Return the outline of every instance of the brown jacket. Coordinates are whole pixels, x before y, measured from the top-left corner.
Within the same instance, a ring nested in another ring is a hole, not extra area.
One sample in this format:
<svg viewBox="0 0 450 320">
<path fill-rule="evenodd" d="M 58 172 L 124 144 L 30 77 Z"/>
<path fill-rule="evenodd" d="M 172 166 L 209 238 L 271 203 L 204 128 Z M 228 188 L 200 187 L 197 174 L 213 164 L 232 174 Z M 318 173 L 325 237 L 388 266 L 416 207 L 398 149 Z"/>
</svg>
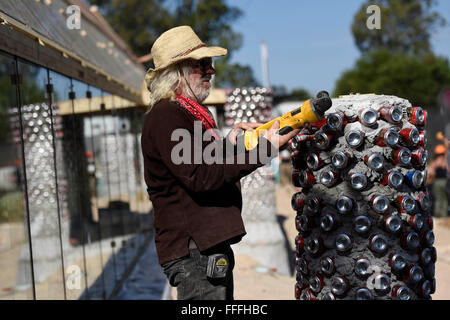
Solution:
<svg viewBox="0 0 450 320">
<path fill-rule="evenodd" d="M 171 159 L 172 148 L 182 140 L 171 141 L 172 132 L 179 128 L 185 128 L 193 135 L 195 117 L 183 107 L 175 102 L 161 99 L 146 116 L 144 122 L 141 142 L 144 161 L 145 180 L 148 187 L 149 196 L 154 208 L 155 242 L 160 264 L 188 255 L 188 242 L 192 237 L 201 251 L 225 241 L 238 242 L 246 233 L 241 216 L 242 200 L 239 179 L 263 165 L 258 157 L 257 164 L 247 164 L 252 152 L 258 152 L 258 148 L 246 153 L 246 164 L 204 164 L 175 164 Z M 204 142 L 200 145 L 202 150 L 212 143 L 218 143 L 224 146 L 227 139 L 223 139 L 216 142 Z M 272 146 L 266 139 L 261 139 L 260 145 Z M 194 158 L 194 138 L 192 137 L 191 159 Z"/>
</svg>

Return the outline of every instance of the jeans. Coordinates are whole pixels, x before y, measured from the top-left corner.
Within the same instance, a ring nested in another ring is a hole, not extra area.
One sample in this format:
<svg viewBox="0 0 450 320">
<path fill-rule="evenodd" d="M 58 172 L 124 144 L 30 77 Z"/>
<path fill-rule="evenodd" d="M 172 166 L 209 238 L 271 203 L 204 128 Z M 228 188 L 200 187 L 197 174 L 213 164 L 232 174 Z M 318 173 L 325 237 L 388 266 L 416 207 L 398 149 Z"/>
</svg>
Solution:
<svg viewBox="0 0 450 320">
<path fill-rule="evenodd" d="M 234 267 L 234 254 L 229 244 L 223 245 L 223 244 L 211 248 L 201 252 L 197 249 L 191 249 L 188 256 L 173 260 L 162 265 L 163 270 L 169 281 L 170 285 L 177 288 L 178 300 L 234 300 L 233 294 L 234 288 L 232 271 Z M 210 278 L 206 276 L 208 256 L 217 253 L 225 254 L 228 258 L 229 262 L 229 267 L 226 276 L 222 278 Z"/>
</svg>

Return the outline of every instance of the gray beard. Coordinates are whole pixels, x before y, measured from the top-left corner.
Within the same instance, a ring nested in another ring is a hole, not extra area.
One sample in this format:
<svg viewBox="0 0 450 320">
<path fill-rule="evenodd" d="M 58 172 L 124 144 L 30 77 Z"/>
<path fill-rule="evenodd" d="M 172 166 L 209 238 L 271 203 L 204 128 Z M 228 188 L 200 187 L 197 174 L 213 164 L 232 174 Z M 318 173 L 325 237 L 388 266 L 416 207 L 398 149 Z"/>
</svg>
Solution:
<svg viewBox="0 0 450 320">
<path fill-rule="evenodd" d="M 200 83 L 196 84 L 198 85 L 193 85 L 187 82 L 187 73 L 188 75 L 190 71 L 191 73 L 191 68 L 188 66 L 184 66 L 182 69 L 186 85 L 184 86 L 183 95 L 199 103 L 202 103 L 209 96 L 211 88 L 211 84 L 208 89 L 203 89 L 202 85 L 204 78 L 201 79 Z"/>
<path fill-rule="evenodd" d="M 189 87 L 185 90 L 188 96 L 193 100 L 197 101 L 198 103 L 202 103 L 209 96 L 211 88 L 211 85 L 208 89 L 204 89 L 202 86 L 202 81 L 197 85 L 193 85 L 189 84 Z"/>
<path fill-rule="evenodd" d="M 198 99 L 199 100 L 198 103 L 202 103 L 208 97 L 210 93 L 211 87 L 207 88 L 209 89 L 198 88 L 194 89 L 195 88 L 192 88 L 195 94 L 195 95 Z"/>
</svg>

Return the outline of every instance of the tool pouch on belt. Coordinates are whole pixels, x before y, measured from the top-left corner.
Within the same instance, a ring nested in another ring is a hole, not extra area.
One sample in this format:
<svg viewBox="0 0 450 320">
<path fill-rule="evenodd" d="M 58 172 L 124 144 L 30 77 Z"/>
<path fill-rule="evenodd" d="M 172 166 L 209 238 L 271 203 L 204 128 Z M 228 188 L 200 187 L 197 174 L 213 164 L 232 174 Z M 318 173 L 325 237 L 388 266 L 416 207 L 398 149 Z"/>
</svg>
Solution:
<svg viewBox="0 0 450 320">
<path fill-rule="evenodd" d="M 229 267 L 229 263 L 228 258 L 226 255 L 222 254 L 215 254 L 208 256 L 207 269 L 207 277 L 212 278 L 222 278 L 226 276 Z"/>
</svg>

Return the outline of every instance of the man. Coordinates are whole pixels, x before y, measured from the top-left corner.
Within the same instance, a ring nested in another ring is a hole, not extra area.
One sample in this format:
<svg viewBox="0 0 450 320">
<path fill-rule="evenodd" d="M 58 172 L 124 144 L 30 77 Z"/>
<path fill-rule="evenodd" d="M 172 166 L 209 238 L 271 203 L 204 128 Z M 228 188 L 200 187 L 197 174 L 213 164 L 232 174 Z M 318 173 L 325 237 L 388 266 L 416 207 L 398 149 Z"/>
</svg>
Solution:
<svg viewBox="0 0 450 320">
<path fill-rule="evenodd" d="M 224 140 L 218 136 L 212 115 L 201 104 L 208 96 L 211 85 L 211 79 L 215 72 L 212 63 L 212 57 L 225 55 L 228 50 L 218 47 L 207 47 L 189 26 L 181 26 L 166 31 L 155 42 L 151 51 L 155 67 L 147 72 L 146 81 L 150 94 L 150 106 L 144 122 L 142 137 L 142 150 L 144 158 L 145 179 L 154 209 L 155 242 L 159 260 L 171 285 L 177 287 L 178 299 L 233 299 L 233 278 L 234 256 L 230 245 L 239 242 L 246 233 L 241 216 L 242 202 L 239 179 L 265 164 L 261 159 L 261 151 L 270 150 L 270 158 L 275 156 L 273 149 L 277 149 L 297 134 L 297 129 L 282 137 L 277 134 L 278 122 L 260 139 L 258 147 L 250 151 L 244 151 L 245 163 L 241 164 L 220 161 L 210 164 L 194 159 L 200 148 L 200 154 L 214 144 L 221 146 L 222 150 L 230 150 L 229 145 L 233 144 L 232 153 L 225 153 L 224 158 L 236 160 L 238 155 L 235 149 L 236 137 L 241 129 L 249 130 L 261 124 L 238 124 Z M 201 124 L 202 132 L 210 132 L 210 139 L 202 140 L 200 146 L 192 137 L 188 149 L 179 154 L 173 152 L 179 141 L 174 141 L 174 131 L 182 129 L 195 134 L 197 124 Z M 179 164 L 180 157 L 190 160 Z M 256 163 L 251 163 L 250 159 L 257 159 Z"/>
</svg>

